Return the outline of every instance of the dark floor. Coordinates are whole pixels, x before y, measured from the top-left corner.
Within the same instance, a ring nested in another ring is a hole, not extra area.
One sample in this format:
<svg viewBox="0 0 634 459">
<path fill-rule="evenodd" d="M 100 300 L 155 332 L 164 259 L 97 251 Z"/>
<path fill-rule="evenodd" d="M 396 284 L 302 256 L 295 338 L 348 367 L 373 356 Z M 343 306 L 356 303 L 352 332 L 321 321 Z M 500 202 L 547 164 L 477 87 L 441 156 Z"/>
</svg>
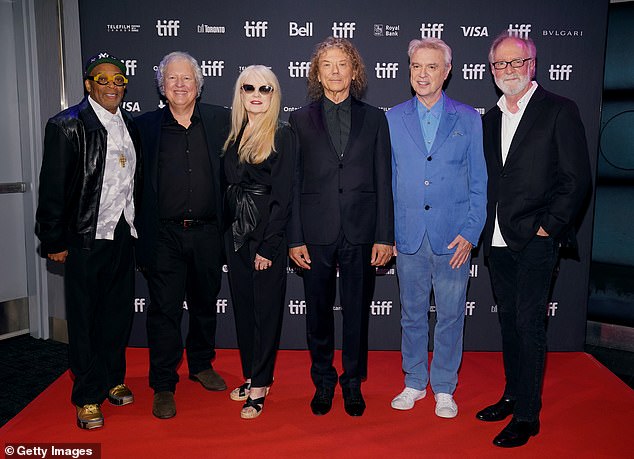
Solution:
<svg viewBox="0 0 634 459">
<path fill-rule="evenodd" d="M 62 374 L 68 369 L 68 345 L 50 340 L 39 340 L 26 335 L 20 336 L 0 341 L 0 385 L 6 389 L 0 392 L 0 426 L 5 424 Z M 586 345 L 585 351 L 591 354 L 600 362 L 608 368 L 627 384 L 634 389 L 634 353 L 594 346 Z"/>
</svg>

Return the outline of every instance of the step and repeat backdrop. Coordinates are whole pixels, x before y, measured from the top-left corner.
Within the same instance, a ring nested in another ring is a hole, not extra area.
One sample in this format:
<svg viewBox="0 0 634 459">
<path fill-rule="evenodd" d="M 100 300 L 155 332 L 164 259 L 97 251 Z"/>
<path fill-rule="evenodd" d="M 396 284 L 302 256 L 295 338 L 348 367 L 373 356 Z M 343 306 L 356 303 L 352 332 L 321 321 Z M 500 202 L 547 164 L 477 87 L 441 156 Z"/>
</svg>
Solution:
<svg viewBox="0 0 634 459">
<path fill-rule="evenodd" d="M 498 0 L 436 0 L 262 1 L 151 0 L 95 2 L 80 0 L 81 35 L 83 60 L 100 51 L 110 52 L 124 61 L 130 81 L 122 107 L 137 115 L 163 106 L 153 74 L 163 55 L 176 50 L 187 51 L 198 60 L 205 78 L 202 102 L 230 106 L 234 82 L 242 69 L 251 64 L 268 65 L 279 78 L 283 95 L 281 118 L 286 120 L 292 111 L 306 104 L 306 79 L 314 46 L 328 36 L 347 38 L 353 42 L 363 56 L 369 83 L 365 101 L 385 110 L 413 96 L 409 84 L 407 45 L 412 38 L 441 37 L 453 49 L 453 68 L 445 89 L 449 96 L 476 108 L 482 114 L 496 103 L 499 97 L 487 65 L 489 45 L 500 32 L 533 38 L 537 47 L 537 81 L 549 90 L 577 101 L 586 129 L 593 168 L 596 162 L 608 3 L 604 0 L 576 0 L 517 2 Z M 592 205 L 589 201 L 579 232 L 580 259 L 563 258 L 548 310 L 550 350 L 582 350 L 584 341 L 592 225 Z M 498 320 L 487 269 L 477 250 L 472 261 L 466 309 L 465 350 L 501 350 Z M 370 349 L 400 349 L 400 304 L 396 271 L 393 265 L 378 270 L 370 323 Z M 301 273 L 290 267 L 281 348 L 305 349 L 305 306 Z M 218 318 L 217 347 L 236 347 L 232 305 L 225 274 L 217 305 Z M 143 276 L 137 275 L 136 315 L 130 342 L 132 346 L 146 346 L 145 314 L 150 302 Z M 337 327 L 341 326 L 341 314 L 337 313 Z M 185 311 L 183 330 L 188 326 Z M 339 311 L 338 298 L 333 308 Z M 432 304 L 431 319 L 436 315 Z"/>
</svg>

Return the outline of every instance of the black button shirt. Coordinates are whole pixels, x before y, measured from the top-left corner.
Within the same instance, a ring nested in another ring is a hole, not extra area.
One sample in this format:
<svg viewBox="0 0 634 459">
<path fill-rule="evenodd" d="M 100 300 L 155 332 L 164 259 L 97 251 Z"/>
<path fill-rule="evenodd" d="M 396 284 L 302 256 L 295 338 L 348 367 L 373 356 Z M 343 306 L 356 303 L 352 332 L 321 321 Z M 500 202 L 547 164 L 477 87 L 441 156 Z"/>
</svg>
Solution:
<svg viewBox="0 0 634 459">
<path fill-rule="evenodd" d="M 189 128 L 185 128 L 176 121 L 170 110 L 166 110 L 162 121 L 159 154 L 158 186 L 159 202 L 159 215 L 161 219 L 199 219 L 210 220 L 215 219 L 217 213 L 214 196 L 213 185 L 213 176 L 204 129 L 197 105 L 192 116 Z"/>
<path fill-rule="evenodd" d="M 323 98 L 323 107 L 329 134 L 339 156 L 343 156 L 349 137 L 351 126 L 351 98 L 350 96 L 338 104 L 336 104 L 326 97 Z"/>
</svg>

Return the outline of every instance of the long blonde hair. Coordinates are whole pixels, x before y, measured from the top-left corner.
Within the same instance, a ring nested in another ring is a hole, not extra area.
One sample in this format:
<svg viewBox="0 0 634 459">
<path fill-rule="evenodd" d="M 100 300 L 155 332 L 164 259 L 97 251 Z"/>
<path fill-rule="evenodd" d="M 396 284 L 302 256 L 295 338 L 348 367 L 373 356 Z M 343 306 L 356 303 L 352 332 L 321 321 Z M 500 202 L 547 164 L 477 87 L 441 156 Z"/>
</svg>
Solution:
<svg viewBox="0 0 634 459">
<path fill-rule="evenodd" d="M 281 104 L 281 92 L 278 80 L 274 73 L 268 68 L 262 65 L 251 65 L 244 69 L 239 76 L 235 84 L 231 118 L 231 130 L 222 150 L 226 151 L 237 139 L 243 127 L 248 121 L 247 112 L 241 97 L 241 88 L 247 78 L 254 76 L 258 77 L 274 88 L 269 108 L 262 116 L 257 117 L 248 135 L 243 135 L 238 150 L 238 157 L 241 162 L 247 162 L 253 164 L 258 164 L 266 160 L 275 149 L 274 141 Z"/>
</svg>

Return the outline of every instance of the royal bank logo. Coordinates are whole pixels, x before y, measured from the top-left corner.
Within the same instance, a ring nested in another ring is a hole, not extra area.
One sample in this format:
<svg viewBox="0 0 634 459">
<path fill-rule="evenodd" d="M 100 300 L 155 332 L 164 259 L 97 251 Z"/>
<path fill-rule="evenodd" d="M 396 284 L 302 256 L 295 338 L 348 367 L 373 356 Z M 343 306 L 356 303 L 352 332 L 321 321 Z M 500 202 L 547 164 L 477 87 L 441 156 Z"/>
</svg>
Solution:
<svg viewBox="0 0 634 459">
<path fill-rule="evenodd" d="M 310 62 L 306 61 L 291 61 L 288 66 L 289 72 L 289 76 L 292 78 L 307 78 L 309 72 L 310 66 Z"/>
<path fill-rule="evenodd" d="M 460 26 L 464 37 L 489 37 L 488 29 L 486 26 Z"/>
<path fill-rule="evenodd" d="M 129 112 L 139 112 L 141 111 L 139 102 L 137 101 L 125 101 L 121 103 L 121 107 L 125 110 Z"/>
<path fill-rule="evenodd" d="M 475 311 L 476 307 L 476 302 L 472 301 L 467 301 L 465 304 L 465 316 L 473 316 L 473 312 Z"/>
<path fill-rule="evenodd" d="M 382 36 L 391 37 L 398 37 L 400 30 L 400 25 L 378 24 L 374 24 L 373 31 L 373 35 L 377 37 L 384 37 Z"/>
<path fill-rule="evenodd" d="M 135 298 L 134 303 L 134 307 L 135 313 L 142 313 L 146 310 L 145 309 L 146 298 Z"/>
<path fill-rule="evenodd" d="M 306 313 L 306 305 L 305 300 L 290 300 L 288 306 L 290 315 L 305 315 Z"/>
<path fill-rule="evenodd" d="M 570 77 L 573 71 L 573 66 L 570 64 L 551 64 L 548 71 L 549 75 L 549 79 L 553 81 L 566 81 L 570 80 Z"/>
<path fill-rule="evenodd" d="M 557 309 L 558 309 L 558 302 L 549 302 L 548 305 L 547 311 L 547 315 L 551 317 L 555 317 Z"/>
<path fill-rule="evenodd" d="M 468 63 L 470 64 L 465 63 L 462 68 L 463 80 L 482 80 L 486 69 L 486 65 L 479 63 Z"/>
<path fill-rule="evenodd" d="M 542 32 L 542 36 L 547 37 L 583 37 L 583 30 L 567 30 L 563 29 L 557 30 L 559 29 L 548 30 L 544 29 Z"/>
<path fill-rule="evenodd" d="M 393 307 L 393 301 L 372 301 L 370 307 L 371 315 L 376 316 L 389 316 Z"/>
<path fill-rule="evenodd" d="M 356 28 L 356 22 L 333 22 L 332 30 L 334 38 L 345 38 L 349 39 L 354 38 L 354 32 Z"/>
<path fill-rule="evenodd" d="M 507 30 L 509 37 L 516 37 L 525 39 L 528 38 L 531 30 L 531 24 L 510 24 Z"/>
<path fill-rule="evenodd" d="M 129 76 L 135 76 L 137 67 L 137 61 L 136 59 L 133 59 L 129 60 L 121 60 L 124 64 L 126 68 L 126 75 Z"/>
<path fill-rule="evenodd" d="M 202 60 L 201 63 L 201 69 L 204 77 L 221 77 L 223 73 L 224 65 L 225 61 L 221 60 Z"/>
<path fill-rule="evenodd" d="M 398 63 L 391 62 L 389 63 L 385 63 L 377 62 L 375 68 L 376 79 L 394 79 L 397 77 L 398 67 Z"/>
<path fill-rule="evenodd" d="M 442 33 L 444 29 L 444 23 L 421 23 L 421 28 L 419 29 L 421 33 L 421 38 L 433 38 L 442 39 Z"/>
<path fill-rule="evenodd" d="M 300 24 L 296 22 L 289 22 L 289 37 L 313 37 L 313 22 L 307 22 L 300 26 Z"/>
<path fill-rule="evenodd" d="M 198 34 L 225 34 L 226 32 L 226 27 L 224 26 L 210 25 L 204 24 L 200 24 L 195 27 Z"/>
<path fill-rule="evenodd" d="M 107 24 L 106 27 L 107 32 L 131 33 L 136 33 L 140 32 L 141 26 L 138 24 Z"/>
<path fill-rule="evenodd" d="M 168 19 L 170 20 L 162 19 L 164 20 L 158 19 L 156 25 L 157 32 L 158 36 L 163 37 L 167 37 L 178 36 L 178 31 L 180 27 L 180 20 L 176 20 Z"/>
<path fill-rule="evenodd" d="M 248 38 L 262 38 L 266 37 L 266 32 L 268 28 L 268 21 L 251 21 L 247 20 L 244 25 L 245 35 Z"/>
</svg>

